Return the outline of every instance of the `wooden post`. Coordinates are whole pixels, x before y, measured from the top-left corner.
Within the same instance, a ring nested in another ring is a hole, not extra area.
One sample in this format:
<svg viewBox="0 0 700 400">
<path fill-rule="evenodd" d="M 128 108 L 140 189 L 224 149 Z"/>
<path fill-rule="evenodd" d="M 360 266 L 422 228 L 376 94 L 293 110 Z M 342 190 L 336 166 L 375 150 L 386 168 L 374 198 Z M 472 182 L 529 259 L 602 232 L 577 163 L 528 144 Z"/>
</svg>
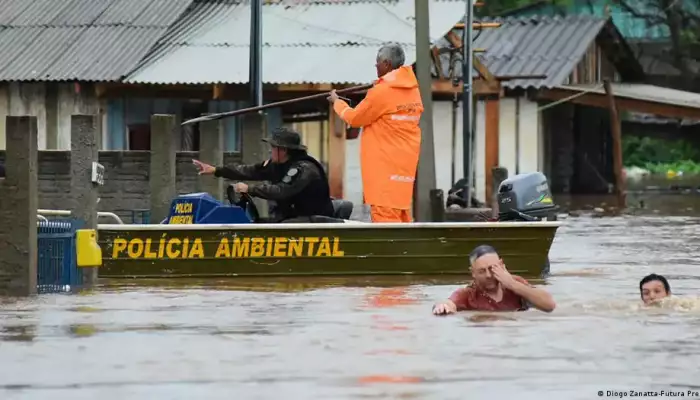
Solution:
<svg viewBox="0 0 700 400">
<path fill-rule="evenodd" d="M 498 97 L 485 99 L 485 173 L 485 201 L 488 203 L 496 189 L 490 171 L 498 166 L 499 162 L 499 101 Z"/>
<path fill-rule="evenodd" d="M 616 191 L 619 207 L 624 208 L 626 203 L 625 183 L 623 175 L 623 166 L 621 136 L 621 126 L 615 100 L 609 79 L 604 79 L 604 88 L 609 102 L 609 106 L 613 152 L 614 169 L 616 181 Z"/>
<path fill-rule="evenodd" d="M 214 84 L 213 89 L 213 98 L 214 100 L 218 100 L 222 98 L 223 96 L 225 86 L 221 84 Z"/>
<path fill-rule="evenodd" d="M 431 216 L 432 222 L 445 222 L 445 207 L 444 194 L 441 189 L 431 189 L 430 192 L 430 200 Z"/>
<path fill-rule="evenodd" d="M 328 161 L 328 176 L 331 196 L 335 198 L 342 199 L 344 195 L 344 189 L 343 185 L 345 166 L 345 123 L 335 112 L 330 104 L 329 117 L 329 133 L 328 138 L 329 142 Z"/>
</svg>

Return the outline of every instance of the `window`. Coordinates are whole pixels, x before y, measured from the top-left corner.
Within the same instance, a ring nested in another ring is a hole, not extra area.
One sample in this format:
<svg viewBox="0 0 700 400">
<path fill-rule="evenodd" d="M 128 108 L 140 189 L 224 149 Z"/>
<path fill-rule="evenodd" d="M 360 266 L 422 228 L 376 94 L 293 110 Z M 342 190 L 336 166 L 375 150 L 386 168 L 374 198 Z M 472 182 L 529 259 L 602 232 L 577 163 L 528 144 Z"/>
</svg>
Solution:
<svg viewBox="0 0 700 400">
<path fill-rule="evenodd" d="M 125 104 L 124 113 L 127 136 L 127 150 L 150 150 L 150 117 L 153 113 L 153 101 L 150 99 L 136 98 L 125 98 Z"/>
<path fill-rule="evenodd" d="M 127 125 L 128 133 L 128 143 L 129 147 L 128 150 L 143 150 L 147 151 L 150 150 L 150 123 L 134 123 Z"/>
</svg>

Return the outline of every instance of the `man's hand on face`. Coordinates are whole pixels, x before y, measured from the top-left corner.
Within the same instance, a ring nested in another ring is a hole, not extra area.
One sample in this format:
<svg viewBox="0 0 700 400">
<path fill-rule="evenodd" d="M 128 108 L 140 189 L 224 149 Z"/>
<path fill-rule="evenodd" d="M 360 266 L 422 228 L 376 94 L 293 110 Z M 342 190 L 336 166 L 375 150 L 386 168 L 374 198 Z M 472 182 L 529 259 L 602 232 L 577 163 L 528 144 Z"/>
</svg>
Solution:
<svg viewBox="0 0 700 400">
<path fill-rule="evenodd" d="M 198 174 L 201 175 L 208 175 L 212 174 L 216 171 L 215 167 L 197 160 L 193 159 L 192 162 L 198 170 Z"/>
<path fill-rule="evenodd" d="M 329 94 L 329 95 L 327 98 L 330 104 L 334 104 L 335 101 L 339 99 L 339 97 L 337 94 L 335 89 L 333 89 Z"/>
<path fill-rule="evenodd" d="M 502 261 L 501 263 L 490 267 L 493 276 L 503 287 L 508 288 L 512 288 L 516 281 L 513 277 L 507 270 Z"/>
</svg>

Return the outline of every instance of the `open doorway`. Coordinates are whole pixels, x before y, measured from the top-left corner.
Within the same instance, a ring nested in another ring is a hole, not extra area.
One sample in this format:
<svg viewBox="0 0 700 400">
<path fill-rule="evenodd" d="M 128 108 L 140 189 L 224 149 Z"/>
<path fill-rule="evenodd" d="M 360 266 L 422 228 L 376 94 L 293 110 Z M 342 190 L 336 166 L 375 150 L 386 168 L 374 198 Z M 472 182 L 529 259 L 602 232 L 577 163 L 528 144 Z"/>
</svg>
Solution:
<svg viewBox="0 0 700 400">
<path fill-rule="evenodd" d="M 199 145 L 200 133 L 199 124 L 189 124 L 182 127 L 181 136 L 181 149 L 184 151 L 199 151 L 200 147 Z M 208 112 L 207 102 L 200 100 L 189 100 L 183 104 L 182 113 L 183 121 L 199 117 Z"/>
</svg>

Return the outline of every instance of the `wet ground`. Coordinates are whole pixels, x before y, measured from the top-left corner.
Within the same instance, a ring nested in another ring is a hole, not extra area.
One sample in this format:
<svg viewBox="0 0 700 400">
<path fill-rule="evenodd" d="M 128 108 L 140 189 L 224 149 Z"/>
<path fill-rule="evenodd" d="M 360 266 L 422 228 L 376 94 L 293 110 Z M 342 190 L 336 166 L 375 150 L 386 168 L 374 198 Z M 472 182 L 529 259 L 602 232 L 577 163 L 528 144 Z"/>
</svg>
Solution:
<svg viewBox="0 0 700 400">
<path fill-rule="evenodd" d="M 582 212 L 566 219 L 551 250 L 553 276 L 545 283 L 559 305 L 553 314 L 530 311 L 522 313 L 462 313 L 444 318 L 430 315 L 431 304 L 448 296 L 460 282 L 436 282 L 408 287 L 405 291 L 376 287 L 322 287 L 330 282 L 293 282 L 260 284 L 258 290 L 244 283 L 200 282 L 196 288 L 111 288 L 85 295 L 56 295 L 0 305 L 0 399 L 317 399 L 542 399 L 544 394 L 559 399 L 588 399 L 613 397 L 613 391 L 666 391 L 656 398 L 677 398 L 681 391 L 685 398 L 700 398 L 700 338 L 700 217 L 665 209 L 658 197 L 627 216 L 610 216 L 609 200 L 583 199 Z M 650 271 L 667 275 L 677 299 L 657 308 L 640 308 L 638 280 Z M 683 202 L 694 211 L 698 197 Z M 393 284 L 386 281 L 373 282 L 377 286 Z M 595 206 L 607 212 L 591 211 Z"/>
</svg>

